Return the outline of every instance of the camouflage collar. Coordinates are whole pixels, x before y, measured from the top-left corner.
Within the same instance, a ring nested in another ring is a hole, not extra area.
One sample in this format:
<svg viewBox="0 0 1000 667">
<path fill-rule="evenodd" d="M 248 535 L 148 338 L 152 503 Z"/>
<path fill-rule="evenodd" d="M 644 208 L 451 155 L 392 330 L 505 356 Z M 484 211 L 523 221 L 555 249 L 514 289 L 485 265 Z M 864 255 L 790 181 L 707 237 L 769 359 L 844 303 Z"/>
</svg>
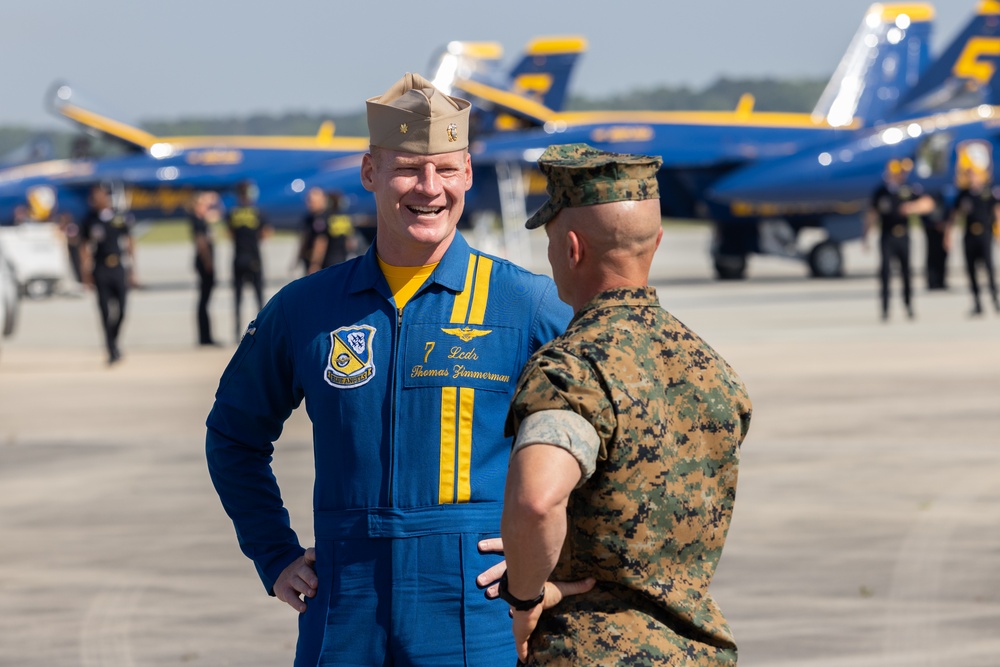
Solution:
<svg viewBox="0 0 1000 667">
<path fill-rule="evenodd" d="M 654 287 L 650 286 L 634 286 L 630 287 L 620 287 L 607 290 L 600 293 L 591 298 L 579 311 L 574 319 L 578 318 L 589 311 L 611 307 L 660 306 L 659 298 Z"/>
</svg>

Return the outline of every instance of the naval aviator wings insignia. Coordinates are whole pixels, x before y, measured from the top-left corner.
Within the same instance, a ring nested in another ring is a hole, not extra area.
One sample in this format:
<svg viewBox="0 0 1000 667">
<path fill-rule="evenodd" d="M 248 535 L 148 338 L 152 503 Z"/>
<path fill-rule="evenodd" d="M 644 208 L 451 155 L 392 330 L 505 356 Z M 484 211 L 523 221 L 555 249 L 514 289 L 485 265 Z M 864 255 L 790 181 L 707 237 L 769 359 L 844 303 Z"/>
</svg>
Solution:
<svg viewBox="0 0 1000 667">
<path fill-rule="evenodd" d="M 442 328 L 441 331 L 447 334 L 456 336 L 464 342 L 468 342 L 475 338 L 488 335 L 488 334 L 492 333 L 492 330 L 473 329 L 467 326 L 463 328 Z"/>
</svg>

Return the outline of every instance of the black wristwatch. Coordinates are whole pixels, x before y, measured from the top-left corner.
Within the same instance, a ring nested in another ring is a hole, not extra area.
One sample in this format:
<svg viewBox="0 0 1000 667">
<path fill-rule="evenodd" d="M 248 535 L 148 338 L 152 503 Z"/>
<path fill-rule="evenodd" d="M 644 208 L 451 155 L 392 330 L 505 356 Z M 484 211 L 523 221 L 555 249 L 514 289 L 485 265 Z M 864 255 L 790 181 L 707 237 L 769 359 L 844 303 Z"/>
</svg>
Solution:
<svg viewBox="0 0 1000 667">
<path fill-rule="evenodd" d="M 515 597 L 509 592 L 507 572 L 505 570 L 499 581 L 498 589 L 499 597 L 510 605 L 513 610 L 521 612 L 530 610 L 544 601 L 544 586 L 540 593 L 536 598 L 528 600 L 523 600 Z"/>
</svg>

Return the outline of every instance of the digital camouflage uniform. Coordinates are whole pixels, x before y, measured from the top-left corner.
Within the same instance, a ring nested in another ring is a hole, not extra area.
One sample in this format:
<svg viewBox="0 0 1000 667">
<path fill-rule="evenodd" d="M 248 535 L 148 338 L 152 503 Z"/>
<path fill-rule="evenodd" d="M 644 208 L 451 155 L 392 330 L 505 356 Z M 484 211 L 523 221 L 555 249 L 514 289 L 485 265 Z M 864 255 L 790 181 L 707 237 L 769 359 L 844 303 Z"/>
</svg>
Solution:
<svg viewBox="0 0 1000 667">
<path fill-rule="evenodd" d="M 746 389 L 734 370 L 703 340 L 661 307 L 654 287 L 618 287 L 596 295 L 576 313 L 565 333 L 537 350 L 523 370 L 507 417 L 506 434 L 518 434 L 518 444 L 546 443 L 570 449 L 596 435 L 589 460 L 572 451 L 581 463 L 582 480 L 568 499 L 566 536 L 552 581 L 598 580 L 592 592 L 569 597 L 542 614 L 529 644 L 529 665 L 736 665 L 737 653 L 732 633 L 708 590 L 729 528 L 736 491 L 739 448 L 749 428 L 751 405 Z M 548 170 L 550 196 L 556 210 L 541 214 L 543 225 L 559 213 L 559 197 L 590 203 L 657 198 L 654 175 L 660 161 L 610 154 L 613 166 L 600 163 L 608 154 L 590 155 L 582 144 L 550 149 L 539 163 L 543 171 L 561 158 L 572 168 L 578 164 L 591 171 L 584 176 L 559 168 Z"/>
<path fill-rule="evenodd" d="M 506 427 L 513 434 L 528 415 L 543 410 L 570 410 L 588 420 L 601 440 L 595 474 L 571 494 L 568 507 L 568 534 L 552 580 L 573 581 L 592 576 L 599 582 L 592 593 L 570 597 L 543 614 L 530 646 L 534 664 L 724 665 L 737 663 L 733 636 L 708 590 L 729 526 L 735 497 L 739 448 L 749 425 L 751 406 L 745 387 L 734 371 L 706 342 L 661 308 L 654 288 L 618 288 L 600 294 L 577 313 L 565 333 L 534 354 L 520 377 Z"/>
</svg>

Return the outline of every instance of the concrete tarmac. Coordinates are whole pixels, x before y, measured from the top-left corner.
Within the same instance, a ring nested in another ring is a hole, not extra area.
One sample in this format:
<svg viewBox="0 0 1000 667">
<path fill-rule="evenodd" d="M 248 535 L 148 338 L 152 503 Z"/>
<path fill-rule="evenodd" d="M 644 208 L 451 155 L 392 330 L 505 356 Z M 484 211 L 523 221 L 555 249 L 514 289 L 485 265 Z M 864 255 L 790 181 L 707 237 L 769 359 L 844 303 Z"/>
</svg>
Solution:
<svg viewBox="0 0 1000 667">
<path fill-rule="evenodd" d="M 847 246 L 847 278 L 810 281 L 802 264 L 771 258 L 753 258 L 747 282 L 715 282 L 711 276 L 708 232 L 701 226 L 668 227 L 652 276 L 664 306 L 713 344 L 744 377 L 754 402 L 754 418 L 744 449 L 733 525 L 713 589 L 737 636 L 743 667 L 994 667 L 1000 663 L 1000 348 L 1000 314 L 973 319 L 960 256 L 950 258 L 950 291 L 928 293 L 922 276 L 915 277 L 916 320 L 902 318 L 896 282 L 892 318 L 885 324 L 878 317 L 875 252 Z M 212 298 L 213 323 L 223 348 L 195 347 L 195 279 L 189 245 L 139 245 L 139 277 L 145 287 L 130 294 L 119 365 L 106 366 L 93 294 L 23 302 L 18 331 L 0 344 L 0 666 L 135 667 L 149 665 L 291 665 L 296 635 L 296 614 L 265 594 L 250 562 L 243 557 L 207 474 L 203 453 L 204 423 L 219 376 L 234 349 L 232 292 L 222 284 Z M 294 414 L 276 446 L 275 469 L 301 540 L 310 542 L 311 450 L 309 425 L 301 410 Z M 295 241 L 276 237 L 267 245 L 268 294 L 287 280 Z M 544 235 L 537 231 L 527 265 L 545 272 Z M 219 244 L 221 277 L 228 277 L 227 245 Z"/>
</svg>

